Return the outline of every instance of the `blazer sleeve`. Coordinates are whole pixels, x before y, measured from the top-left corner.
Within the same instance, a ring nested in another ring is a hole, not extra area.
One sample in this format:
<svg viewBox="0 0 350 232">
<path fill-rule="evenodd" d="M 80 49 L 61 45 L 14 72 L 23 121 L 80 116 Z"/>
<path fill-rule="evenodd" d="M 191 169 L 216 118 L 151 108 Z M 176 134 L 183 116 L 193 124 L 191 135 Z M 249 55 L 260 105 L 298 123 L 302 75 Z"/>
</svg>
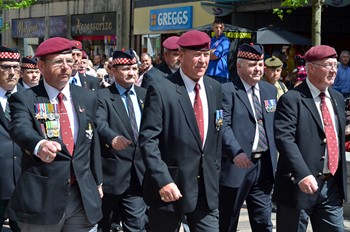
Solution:
<svg viewBox="0 0 350 232">
<path fill-rule="evenodd" d="M 163 132 L 163 118 L 164 106 L 161 95 L 159 91 L 155 85 L 150 85 L 147 92 L 146 96 L 145 105 L 142 115 L 142 119 L 140 131 L 139 136 L 139 142 L 141 151 L 146 168 L 155 184 L 159 189 L 168 184 L 174 182 L 168 170 L 167 164 L 162 160 L 162 155 L 159 146 L 159 138 Z"/>
<path fill-rule="evenodd" d="M 233 97 L 234 93 L 234 87 L 232 83 L 227 83 L 222 86 L 223 98 L 222 105 L 224 117 L 223 118 L 223 126 L 222 130 L 223 136 L 223 154 L 227 155 L 229 159 L 233 162 L 233 158 L 239 154 L 243 152 L 244 152 L 234 134 L 232 124 L 232 117 L 234 105 L 234 101 Z"/>
<path fill-rule="evenodd" d="M 22 148 L 28 151 L 33 155 L 36 144 L 40 141 L 46 138 L 40 133 L 38 129 L 41 126 L 36 121 L 34 117 L 34 103 L 30 103 L 29 99 L 32 98 L 24 93 L 30 93 L 26 91 L 24 92 L 18 92 L 12 95 L 9 100 L 11 112 L 11 122 L 9 128 L 9 132 L 12 139 Z M 38 128 L 35 129 L 36 125 Z"/>
</svg>

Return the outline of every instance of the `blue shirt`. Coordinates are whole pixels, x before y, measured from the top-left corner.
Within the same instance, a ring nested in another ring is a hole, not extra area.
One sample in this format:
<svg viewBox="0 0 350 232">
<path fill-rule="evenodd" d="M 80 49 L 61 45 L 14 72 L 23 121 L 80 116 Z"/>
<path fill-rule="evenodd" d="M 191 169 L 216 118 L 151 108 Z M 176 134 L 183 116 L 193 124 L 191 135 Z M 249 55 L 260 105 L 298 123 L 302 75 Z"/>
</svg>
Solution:
<svg viewBox="0 0 350 232">
<path fill-rule="evenodd" d="M 228 58 L 230 47 L 230 42 L 228 38 L 223 34 L 217 39 L 214 36 L 211 40 L 211 49 L 216 49 L 214 53 L 213 54 L 219 59 L 215 60 L 210 60 L 206 74 L 207 75 L 218 77 L 229 78 L 228 67 Z"/>
<path fill-rule="evenodd" d="M 345 66 L 342 64 L 340 64 L 338 68 L 337 73 L 333 86 L 333 88 L 343 94 L 347 94 L 350 93 L 350 68 L 349 66 Z"/>
</svg>

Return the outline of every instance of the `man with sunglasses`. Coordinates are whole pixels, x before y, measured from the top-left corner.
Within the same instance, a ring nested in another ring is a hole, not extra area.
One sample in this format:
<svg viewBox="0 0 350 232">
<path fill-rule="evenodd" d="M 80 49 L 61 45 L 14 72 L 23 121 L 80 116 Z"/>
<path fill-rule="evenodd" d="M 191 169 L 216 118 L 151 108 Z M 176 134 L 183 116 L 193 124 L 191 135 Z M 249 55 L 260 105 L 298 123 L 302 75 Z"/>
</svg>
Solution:
<svg viewBox="0 0 350 232">
<path fill-rule="evenodd" d="M 18 84 L 20 68 L 20 54 L 12 49 L 2 46 L 0 46 L 0 100 L 1 104 L 0 117 L 0 145 L 1 149 L 0 156 L 0 165 L 3 173 L 0 176 L 0 221 L 1 219 L 0 227 L 2 226 L 5 219 L 4 214 L 21 172 L 21 161 L 22 153 L 20 147 L 9 137 L 10 111 L 8 101 L 9 96 L 14 93 L 24 89 Z M 19 230 L 17 223 L 11 219 L 9 222 L 11 230 L 15 232 Z"/>
<path fill-rule="evenodd" d="M 275 137 L 276 145 L 280 155 L 277 168 L 273 198 L 277 205 L 277 231 L 290 232 L 305 232 L 310 219 L 313 231 L 322 232 L 335 231 L 344 231 L 343 218 L 343 204 L 347 197 L 347 177 L 345 151 L 345 127 L 344 100 L 342 94 L 332 88 L 337 72 L 337 54 L 334 48 L 324 45 L 311 47 L 304 56 L 306 61 L 307 77 L 305 81 L 293 89 L 282 95 L 278 102 L 275 118 Z"/>
<path fill-rule="evenodd" d="M 40 71 L 43 75 L 43 80 L 36 86 L 11 96 L 10 103 L 12 121 L 9 129 L 11 137 L 25 152 L 22 159 L 22 173 L 10 201 L 7 213 L 10 219 L 18 220 L 21 232 L 31 231 L 42 232 L 97 232 L 97 223 L 102 217 L 101 205 L 102 189 L 102 170 L 100 148 L 97 132 L 94 127 L 95 115 L 98 104 L 95 92 L 84 88 L 68 84 L 74 62 L 71 49 L 71 43 L 67 38 L 55 37 L 45 41 L 38 46 L 35 55 L 39 58 L 38 65 Z"/>
</svg>

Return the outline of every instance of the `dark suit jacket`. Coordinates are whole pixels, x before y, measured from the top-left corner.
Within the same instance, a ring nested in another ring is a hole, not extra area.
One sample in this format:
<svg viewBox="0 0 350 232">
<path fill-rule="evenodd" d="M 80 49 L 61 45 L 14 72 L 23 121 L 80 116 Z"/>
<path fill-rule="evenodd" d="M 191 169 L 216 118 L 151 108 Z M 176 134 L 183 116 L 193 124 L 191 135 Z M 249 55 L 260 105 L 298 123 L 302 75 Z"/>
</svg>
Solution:
<svg viewBox="0 0 350 232">
<path fill-rule="evenodd" d="M 62 145 L 62 151 L 57 153 L 55 160 L 51 163 L 47 164 L 41 161 L 37 156 L 33 154 L 35 147 L 39 141 L 45 139 L 40 123 L 35 116 L 34 105 L 37 103 L 49 103 L 49 99 L 42 81 L 38 86 L 34 87 L 29 90 L 15 93 L 10 97 L 10 104 L 12 119 L 11 124 L 9 129 L 11 137 L 24 151 L 22 162 L 22 173 L 9 204 L 8 209 L 8 218 L 25 223 L 48 225 L 49 224 L 57 224 L 62 217 L 69 199 L 71 168 L 73 168 L 81 194 L 83 205 L 85 209 L 88 220 L 92 223 L 96 223 L 102 218 L 101 207 L 101 200 L 96 186 L 102 182 L 102 168 L 100 154 L 100 149 L 97 131 L 94 127 L 94 122 L 98 104 L 96 94 L 92 91 L 74 85 L 70 85 L 73 102 L 79 124 L 78 135 L 73 158 L 59 137 L 51 139 L 58 142 Z M 92 129 L 92 138 L 89 138 L 87 130 Z"/>
<path fill-rule="evenodd" d="M 145 170 L 138 143 L 134 138 L 127 111 L 125 108 L 123 101 L 115 85 L 114 84 L 98 92 L 99 108 L 97 112 L 97 116 L 96 121 L 101 143 L 102 152 L 103 180 L 104 180 L 103 187 L 104 192 L 119 195 L 125 192 L 130 187 L 130 183 L 132 170 L 134 168 L 140 185 L 141 187 Z M 133 142 L 133 143 L 123 150 L 118 151 L 111 147 L 111 143 L 115 136 L 123 136 Z M 146 93 L 145 89 L 135 86 L 135 91 L 139 102 L 139 104 L 141 111 L 144 104 L 144 100 Z"/>
<path fill-rule="evenodd" d="M 162 63 L 155 67 L 167 75 L 171 75 L 172 73 L 171 69 L 169 68 L 165 61 L 162 62 Z"/>
<path fill-rule="evenodd" d="M 193 108 L 179 71 L 166 78 L 158 81 L 156 85 L 151 85 L 147 92 L 143 114 L 139 139 L 141 151 L 146 165 L 146 170 L 143 188 L 145 202 L 152 207 L 158 207 L 165 210 L 185 213 L 193 211 L 196 207 L 199 188 L 197 176 L 201 173 L 201 168 L 203 168 L 203 178 L 207 202 L 210 209 L 216 209 L 218 206 L 218 185 L 220 169 L 221 149 L 221 131 L 216 129 L 215 118 L 216 110 L 221 110 L 221 87 L 219 83 L 213 80 L 208 77 L 204 76 L 204 83 L 208 100 L 208 105 L 209 119 L 207 137 L 203 148 Z M 183 196 L 180 200 L 172 203 L 166 203 L 161 200 L 158 192 L 161 187 L 173 182 L 177 185 Z"/>
<path fill-rule="evenodd" d="M 100 83 L 99 79 L 86 74 L 85 75 L 80 73 L 79 74 L 80 79 L 82 86 L 83 87 L 92 90 L 96 90 L 100 89 Z"/>
<path fill-rule="evenodd" d="M 10 122 L 5 116 L 4 111 L 0 105 L 0 148 L 1 146 L 0 159 L 1 172 L 0 179 L 0 199 L 4 200 L 8 200 L 10 199 L 20 175 L 21 171 L 21 166 L 22 152 L 19 146 L 10 138 L 9 131 L 9 126 Z M 17 91 L 22 91 L 25 89 L 21 85 L 17 84 Z"/>
<path fill-rule="evenodd" d="M 162 80 L 166 75 L 158 69 L 154 67 L 153 67 L 145 73 L 142 80 L 141 87 L 142 87 L 146 89 L 152 84 L 154 84 L 158 83 L 158 81 Z"/>
<path fill-rule="evenodd" d="M 250 158 L 254 139 L 256 127 L 256 122 L 251 105 L 248 98 L 246 91 L 240 78 L 236 78 L 231 82 L 223 84 L 223 100 L 224 120 L 222 132 L 223 132 L 223 147 L 222 168 L 220 180 L 220 184 L 228 187 L 237 188 L 241 185 L 245 175 L 251 170 L 249 169 L 239 168 L 233 164 L 233 158 L 242 152 L 245 152 Z M 274 86 L 264 81 L 259 81 L 261 103 L 263 110 L 263 119 L 269 147 L 269 153 L 272 167 L 271 172 L 271 176 L 274 176 L 274 171 L 276 167 L 277 154 L 274 139 L 273 122 L 274 112 L 268 112 L 265 107 L 265 100 L 269 100 L 273 99 L 276 101 L 277 92 Z"/>
<path fill-rule="evenodd" d="M 322 175 L 324 164 L 324 158 L 326 146 L 325 141 L 325 135 L 319 113 L 307 83 L 305 80 L 302 84 L 284 94 L 279 100 L 275 117 L 275 128 L 276 144 L 280 154 L 273 197 L 276 202 L 291 207 L 295 207 L 301 209 L 306 209 L 312 207 L 315 203 L 319 196 L 318 192 L 312 195 L 303 193 L 299 190 L 298 183 L 304 178 L 309 175 L 314 175 L 320 187 L 322 181 L 320 177 L 320 172 Z M 328 89 L 331 96 L 334 110 L 338 120 L 338 134 L 340 158 L 336 177 L 342 191 L 342 198 L 346 200 L 347 177 L 345 151 L 345 115 L 344 111 L 345 107 L 344 100 L 341 94 L 329 87 Z"/>
</svg>

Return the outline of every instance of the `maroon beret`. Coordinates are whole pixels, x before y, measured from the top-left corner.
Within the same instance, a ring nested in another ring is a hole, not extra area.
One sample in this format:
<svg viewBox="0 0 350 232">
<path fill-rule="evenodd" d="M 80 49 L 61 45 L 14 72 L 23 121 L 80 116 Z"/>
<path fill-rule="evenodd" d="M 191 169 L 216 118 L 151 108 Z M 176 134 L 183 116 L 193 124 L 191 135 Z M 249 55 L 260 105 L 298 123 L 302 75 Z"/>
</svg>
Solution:
<svg viewBox="0 0 350 232">
<path fill-rule="evenodd" d="M 304 58 L 307 61 L 305 62 L 310 62 L 327 58 L 337 58 L 337 54 L 336 50 L 332 47 L 325 45 L 317 45 L 319 46 L 314 46 L 312 47 L 305 53 Z"/>
<path fill-rule="evenodd" d="M 23 57 L 21 61 L 21 68 L 24 69 L 38 69 L 37 60 L 37 58 L 35 57 Z"/>
<path fill-rule="evenodd" d="M 80 41 L 76 40 L 71 40 L 71 45 L 72 49 L 77 49 L 81 51 L 82 51 L 82 43 Z"/>
<path fill-rule="evenodd" d="M 82 59 L 88 59 L 88 57 L 87 53 L 83 50 L 82 51 Z"/>
<path fill-rule="evenodd" d="M 201 50 L 205 51 L 210 50 L 210 38 L 206 33 L 196 30 L 193 30 L 186 32 L 180 36 L 180 37 L 177 42 L 177 43 L 180 47 L 192 50 Z"/>
<path fill-rule="evenodd" d="M 16 51 L 4 46 L 0 45 L 0 61 L 20 61 L 20 54 Z"/>
<path fill-rule="evenodd" d="M 177 43 L 177 42 L 180 37 L 178 36 L 172 36 L 168 38 L 162 43 L 162 44 L 164 48 L 166 48 L 168 50 L 174 50 L 174 51 L 178 50 L 179 46 Z"/>
<path fill-rule="evenodd" d="M 37 57 L 41 57 L 52 54 L 57 54 L 62 53 L 71 52 L 71 41 L 65 38 L 59 37 L 53 37 L 55 38 L 50 38 L 41 43 L 36 50 L 35 55 Z"/>
<path fill-rule="evenodd" d="M 257 43 L 257 44 L 250 43 L 250 44 L 245 43 L 241 45 L 238 48 L 237 58 L 241 58 L 251 60 L 256 60 L 258 61 L 263 59 L 264 57 L 264 47 L 260 44 Z"/>
</svg>

